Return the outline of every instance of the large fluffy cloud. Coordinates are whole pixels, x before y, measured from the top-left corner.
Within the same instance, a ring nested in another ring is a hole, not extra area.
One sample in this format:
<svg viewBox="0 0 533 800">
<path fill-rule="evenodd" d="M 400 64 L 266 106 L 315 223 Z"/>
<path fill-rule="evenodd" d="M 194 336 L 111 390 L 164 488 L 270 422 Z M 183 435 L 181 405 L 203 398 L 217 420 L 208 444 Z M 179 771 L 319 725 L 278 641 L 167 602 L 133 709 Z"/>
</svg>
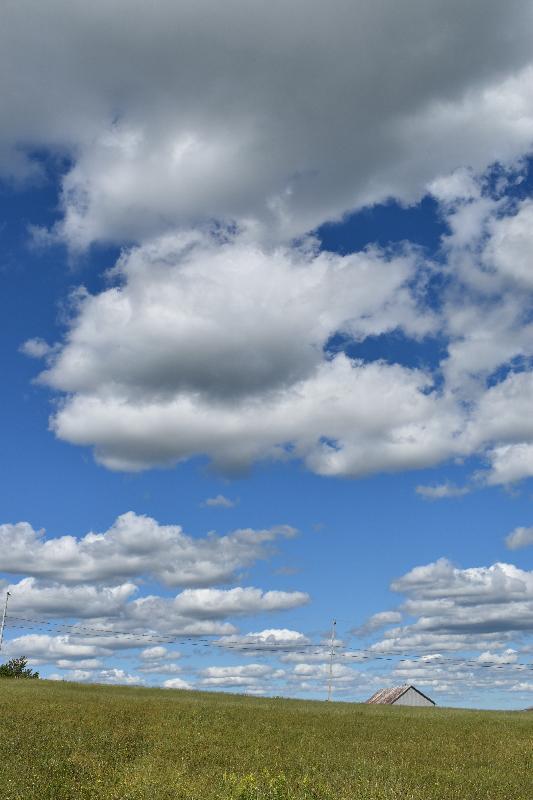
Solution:
<svg viewBox="0 0 533 800">
<path fill-rule="evenodd" d="M 126 629 L 132 632 L 155 631 L 177 634 L 181 632 L 194 632 L 195 622 L 201 622 L 196 633 L 227 633 L 227 629 L 217 621 L 236 616 L 243 616 L 287 610 L 309 603 L 309 595 L 303 592 L 263 591 L 254 587 L 237 587 L 229 589 L 188 589 L 171 598 L 151 594 L 131 599 L 131 595 L 138 590 L 132 583 L 114 587 L 68 586 L 59 584 L 43 585 L 31 578 L 27 578 L 9 587 L 12 597 L 10 609 L 16 626 L 17 614 L 34 614 L 54 618 L 77 617 L 98 620 L 98 627 L 94 633 L 110 634 Z M 82 624 L 77 632 L 82 635 L 91 629 Z"/>
<path fill-rule="evenodd" d="M 527 273 L 528 253 L 525 218 L 532 214 L 529 201 L 511 203 L 464 170 L 431 184 L 450 231 L 443 239 L 443 263 L 425 263 L 417 251 L 404 245 L 386 253 L 373 247 L 346 257 L 317 251 L 311 240 L 298 247 L 260 248 L 241 235 L 191 232 L 166 236 L 125 252 L 111 274 L 116 283 L 95 296 L 80 290 L 64 341 L 39 351 L 47 361 L 39 380 L 64 394 L 64 400 L 50 422 L 56 434 L 67 441 L 93 447 L 98 460 L 112 469 L 136 470 L 175 463 L 201 453 L 227 472 L 244 468 L 258 459 L 301 458 L 317 474 L 359 476 L 378 471 L 427 467 L 450 458 L 481 454 L 490 468 L 477 476 L 488 485 L 506 483 L 532 475 L 533 428 L 527 411 L 532 393 L 533 326 L 528 313 L 533 296 L 526 283 L 509 272 L 509 264 L 521 262 L 521 275 Z M 398 333 L 412 341 L 434 335 L 447 342 L 444 358 L 423 368 L 380 360 L 366 361 L 350 356 L 350 345 Z M 427 495 L 466 494 L 464 489 L 419 489 Z M 437 299 L 434 278 L 440 281 Z"/>
<path fill-rule="evenodd" d="M 331 337 L 340 332 L 355 341 L 399 329 L 416 338 L 433 329 L 433 313 L 419 309 L 424 277 L 416 274 L 417 256 L 410 252 L 394 257 L 372 250 L 344 257 L 302 249 L 265 252 L 236 238 L 221 244 L 197 235 L 164 238 L 123 256 L 117 271 L 123 283 L 96 296 L 82 296 L 64 347 L 55 350 L 40 380 L 70 395 L 51 423 L 58 436 L 78 444 L 93 444 L 98 459 L 113 469 L 140 469 L 205 453 L 224 469 L 240 468 L 259 458 L 300 456 L 318 473 L 358 475 L 381 469 L 398 469 L 432 464 L 448 454 L 457 419 L 455 403 L 434 390 L 431 376 L 419 370 L 381 362 L 367 364 L 327 350 Z"/>
<path fill-rule="evenodd" d="M 435 562 L 415 568 L 391 584 L 391 589 L 407 596 L 401 607 L 403 614 L 415 620 L 400 627 L 390 628 L 373 649 L 379 651 L 399 650 L 405 652 L 412 650 L 455 650 L 499 649 L 511 641 L 521 642 L 524 635 L 533 631 L 533 572 L 521 569 L 511 564 L 498 563 L 485 567 L 458 568 L 444 558 Z"/>
<path fill-rule="evenodd" d="M 114 582 L 127 577 L 152 576 L 170 586 L 206 586 L 231 580 L 237 571 L 268 555 L 268 545 L 280 537 L 293 535 L 295 531 L 287 525 L 265 530 L 240 529 L 225 536 L 208 535 L 204 538 L 193 538 L 185 534 L 179 525 L 161 525 L 154 519 L 129 512 L 120 516 L 108 530 L 102 533 L 91 532 L 80 538 L 69 536 L 45 538 L 44 531 L 36 531 L 27 523 L 0 525 L 0 571 L 69 583 L 80 583 L 86 581 Z M 33 591 L 33 603 L 38 601 Z M 125 584 L 124 591 L 132 593 Z M 74 603 L 75 592 L 70 596 Z"/>
<path fill-rule="evenodd" d="M 41 633 L 27 634 L 17 637 L 6 642 L 6 650 L 9 656 L 19 656 L 23 654 L 38 663 L 47 662 L 55 662 L 59 659 L 63 661 L 78 661 L 82 659 L 92 659 L 103 654 L 109 654 L 109 650 L 96 645 L 73 641 L 66 635 L 57 636 Z"/>
<path fill-rule="evenodd" d="M 263 612 L 284 610 L 300 606 L 309 602 L 309 597 L 306 593 L 300 592 L 269 591 L 265 592 L 252 587 L 237 587 L 229 590 L 207 589 L 188 589 L 178 595 L 174 603 L 175 610 L 184 616 L 201 617 L 215 619 L 237 614 L 254 614 Z"/>
<path fill-rule="evenodd" d="M 454 443 L 453 436 L 458 422 L 454 405 L 431 391 L 431 380 L 422 371 L 394 365 L 353 363 L 342 354 L 331 360 L 325 360 L 308 380 L 297 382 L 288 389 L 235 403 L 219 403 L 183 392 L 168 400 L 144 402 L 126 401 L 117 396 L 79 394 L 70 399 L 52 421 L 58 437 L 77 444 L 94 446 L 96 458 L 111 469 L 137 470 L 156 465 L 167 465 L 204 453 L 222 470 L 231 472 L 247 467 L 256 460 L 302 457 L 309 468 L 318 473 L 358 476 L 381 470 L 398 470 L 432 465 L 455 452 L 462 453 L 460 442 Z"/>
<path fill-rule="evenodd" d="M 146 406 L 171 400 L 179 394 L 229 402 L 283 389 L 312 378 L 323 359 L 323 348 L 333 334 L 343 332 L 358 340 L 401 328 L 411 335 L 422 335 L 431 330 L 432 316 L 417 309 L 416 299 L 408 284 L 415 280 L 416 256 L 410 252 L 391 258 L 375 250 L 343 257 L 307 248 L 266 251 L 238 238 L 222 241 L 217 237 L 192 233 L 165 237 L 125 254 L 111 274 L 119 283 L 96 296 L 81 293 L 77 299 L 75 322 L 68 333 L 68 346 L 50 357 L 50 367 L 40 379 L 63 391 L 90 396 L 103 393 L 116 399 L 141 401 Z"/>
<path fill-rule="evenodd" d="M 8 586 L 11 596 L 9 608 L 11 614 L 34 615 L 38 618 L 43 617 L 73 617 L 88 618 L 115 617 L 120 615 L 128 602 L 137 591 L 137 586 L 132 583 L 110 586 L 68 585 L 57 583 L 41 583 L 33 577 L 28 577 Z M 32 566 L 28 564 L 28 572 Z"/>
<path fill-rule="evenodd" d="M 425 604 L 444 599 L 451 603 L 458 602 L 466 606 L 474 606 L 480 604 L 500 604 L 514 600 L 531 599 L 533 595 L 533 574 L 518 568 L 510 564 L 498 563 L 488 567 L 477 567 L 462 569 L 454 566 L 444 558 L 427 566 L 415 567 L 409 573 L 391 583 L 391 590 L 399 592 L 408 593 L 411 597 L 409 609 L 419 611 L 425 608 Z"/>
<path fill-rule="evenodd" d="M 291 238 L 349 209 L 393 196 L 412 200 L 433 177 L 468 163 L 479 170 L 495 160 L 520 156 L 533 140 L 530 61 L 533 36 L 531 3 L 521 0 L 506 6 L 481 0 L 468 4 L 447 0 L 417 0 L 411 4 L 335 1 L 328 4 L 298 0 L 285 4 L 260 4 L 234 0 L 222 6 L 212 0 L 160 1 L 156 7 L 98 0 L 88 5 L 56 0 L 43 5 L 35 0 L 8 3 L 3 15 L 0 70 L 4 112 L 0 146 L 3 169 L 21 178 L 37 169 L 29 154 L 48 148 L 65 154 L 72 161 L 63 182 L 63 219 L 57 231 L 77 247 L 95 240 L 137 240 L 172 227 L 210 219 L 235 220 L 256 233 L 258 225 L 276 237 Z"/>
</svg>

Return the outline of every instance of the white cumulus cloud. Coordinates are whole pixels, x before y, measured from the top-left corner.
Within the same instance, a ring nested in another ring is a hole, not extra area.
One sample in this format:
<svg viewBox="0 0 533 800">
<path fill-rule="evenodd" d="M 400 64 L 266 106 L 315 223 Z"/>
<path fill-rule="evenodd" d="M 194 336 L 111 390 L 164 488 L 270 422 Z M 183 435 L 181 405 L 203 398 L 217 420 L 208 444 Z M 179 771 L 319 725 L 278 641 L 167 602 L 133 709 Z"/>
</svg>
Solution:
<svg viewBox="0 0 533 800">
<path fill-rule="evenodd" d="M 203 504 L 206 507 L 234 508 L 237 502 L 221 494 L 216 495 L 216 496 L 206 499 Z"/>
<path fill-rule="evenodd" d="M 514 550 L 533 545 L 533 527 L 525 527 L 521 526 L 516 528 L 506 537 L 505 541 L 508 548 Z"/>
<path fill-rule="evenodd" d="M 445 484 L 427 485 L 418 485 L 416 488 L 416 492 L 425 498 L 431 500 L 435 500 L 453 497 L 460 497 L 466 495 L 471 491 L 469 487 L 459 487 L 449 483 L 443 483 Z"/>
<path fill-rule="evenodd" d="M 169 689 L 192 689 L 192 685 L 183 679 L 179 678 L 173 678 L 163 681 L 163 687 Z"/>
<path fill-rule="evenodd" d="M 0 525 L 0 570 L 7 573 L 31 575 L 35 577 L 65 583 L 100 582 L 115 582 L 120 579 L 151 575 L 169 586 L 200 586 L 226 582 L 232 579 L 236 571 L 268 556 L 270 544 L 279 538 L 294 535 L 295 531 L 287 525 L 264 530 L 241 529 L 224 536 L 209 535 L 203 538 L 194 538 L 185 534 L 179 525 L 161 525 L 152 518 L 128 512 L 118 517 L 112 526 L 103 533 L 89 533 L 82 537 L 64 536 L 45 538 L 44 531 L 36 531 L 26 522 Z M 27 594 L 32 591 L 32 602 L 43 602 L 46 595 L 51 598 L 53 589 L 41 590 L 39 601 L 35 585 L 31 582 L 23 584 L 21 588 Z M 121 588 L 107 589 L 106 602 L 110 603 L 114 596 L 131 594 L 134 588 L 129 582 Z M 96 598 L 96 590 L 86 590 L 86 595 Z M 82 590 L 78 588 L 70 596 L 73 601 Z"/>
<path fill-rule="evenodd" d="M 97 0 L 83 7 L 64 0 L 50 0 L 45 7 L 36 0 L 23 0 L 5 7 L 0 43 L 0 90 L 5 100 L 0 146 L 0 167 L 20 180 L 40 173 L 32 154 L 43 149 L 68 156 L 72 162 L 63 179 L 62 219 L 56 233 L 78 248 L 95 241 L 124 241 L 151 236 L 172 227 L 210 219 L 235 220 L 255 233 L 267 229 L 269 236 L 288 239 L 350 209 L 395 196 L 407 201 L 415 199 L 427 183 L 465 164 L 478 170 L 498 159 L 514 159 L 530 146 L 533 135 L 531 84 L 532 10 L 527 0 L 505 5 L 477 0 L 468 4 L 447 0 L 419 0 L 409 3 L 334 0 L 326 7 L 316 0 L 262 5 L 233 0 L 223 6 L 211 0 L 161 1 L 156 6 Z"/>
<path fill-rule="evenodd" d="M 520 641 L 533 631 L 533 572 L 521 569 L 512 564 L 498 563 L 485 567 L 459 568 L 444 558 L 416 568 L 391 583 L 391 589 L 407 596 L 400 609 L 406 616 L 415 618 L 413 622 L 387 629 L 381 641 L 371 647 L 376 651 L 398 650 L 405 652 L 414 649 L 454 649 L 492 651 L 502 648 L 512 640 Z"/>
<path fill-rule="evenodd" d="M 242 234 L 193 231 L 169 234 L 124 252 L 112 273 L 116 282 L 95 295 L 79 290 L 66 336 L 51 348 L 39 379 L 64 397 L 51 418 L 51 427 L 60 439 L 93 448 L 97 460 L 112 469 L 137 471 L 158 465 L 169 466 L 198 455 L 208 456 L 217 468 L 232 473 L 263 459 L 282 460 L 297 458 L 317 474 L 358 477 L 376 472 L 426 468 L 451 459 L 478 456 L 488 467 L 473 474 L 478 486 L 505 484 L 532 476 L 533 427 L 528 411 L 532 389 L 533 326 L 528 315 L 533 295 L 525 284 L 509 278 L 507 266 L 523 243 L 523 223 L 516 220 L 530 213 L 529 201 L 509 202 L 486 188 L 486 182 L 470 174 L 440 179 L 441 211 L 450 231 L 443 241 L 444 264 L 426 264 L 417 250 L 404 245 L 384 251 L 374 248 L 344 256 L 318 251 L 314 242 L 271 248 L 254 244 Z M 427 336 L 438 336 L 447 342 L 441 363 L 417 367 L 389 361 L 360 359 L 349 350 L 370 338 L 400 333 L 414 344 Z M 419 494 L 432 499 L 466 494 L 474 484 L 459 487 L 449 482 L 418 487 Z M 427 302 L 426 291 L 433 277 L 443 279 L 439 308 Z"/>
</svg>

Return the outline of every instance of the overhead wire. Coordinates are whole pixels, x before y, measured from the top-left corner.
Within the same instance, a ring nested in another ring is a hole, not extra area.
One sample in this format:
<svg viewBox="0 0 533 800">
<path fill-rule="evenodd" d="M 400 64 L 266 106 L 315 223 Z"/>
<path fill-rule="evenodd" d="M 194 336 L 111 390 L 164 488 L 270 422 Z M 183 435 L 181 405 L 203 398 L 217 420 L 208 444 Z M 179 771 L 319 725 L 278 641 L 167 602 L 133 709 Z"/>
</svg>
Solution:
<svg viewBox="0 0 533 800">
<path fill-rule="evenodd" d="M 325 660 L 330 655 L 330 644 L 326 642 L 322 643 L 303 642 L 293 645 L 285 643 L 267 643 L 247 641 L 238 642 L 215 637 L 221 634 L 205 635 L 187 635 L 181 634 L 108 630 L 78 623 L 68 623 L 52 620 L 41 620 L 33 618 L 11 615 L 6 622 L 7 627 L 25 630 L 34 630 L 36 626 L 44 626 L 67 632 L 68 637 L 75 636 L 90 640 L 95 638 L 110 639 L 129 639 L 138 642 L 154 644 L 173 644 L 247 652 L 261 654 L 305 655 L 310 656 L 323 655 Z M 347 650 L 345 646 L 336 645 L 335 650 L 335 657 L 341 660 L 352 659 L 359 661 L 381 661 L 399 664 L 416 662 L 416 666 L 424 665 L 431 666 L 450 665 L 466 667 L 528 670 L 533 669 L 533 663 L 528 663 L 485 659 L 481 660 L 472 657 L 454 658 L 435 654 L 435 649 L 422 653 L 418 650 L 407 652 L 403 649 L 390 650 L 385 653 L 380 653 L 371 648 L 352 650 Z M 19 622 L 31 624 L 25 626 Z"/>
</svg>

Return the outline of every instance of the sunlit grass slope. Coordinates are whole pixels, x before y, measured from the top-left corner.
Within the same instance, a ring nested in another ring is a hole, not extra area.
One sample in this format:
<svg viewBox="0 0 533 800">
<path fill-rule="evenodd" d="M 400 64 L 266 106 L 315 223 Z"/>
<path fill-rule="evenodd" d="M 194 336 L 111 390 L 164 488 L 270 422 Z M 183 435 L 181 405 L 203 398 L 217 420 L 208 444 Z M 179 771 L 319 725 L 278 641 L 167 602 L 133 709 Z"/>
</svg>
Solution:
<svg viewBox="0 0 533 800">
<path fill-rule="evenodd" d="M 0 789 L 2 800 L 125 800 L 142 798 L 148 800 L 236 800 L 284 800 L 308 798 L 335 800 L 533 800 L 533 712 L 489 712 L 361 706 L 350 704 L 248 698 L 228 695 L 3 679 L 0 683 Z"/>
</svg>

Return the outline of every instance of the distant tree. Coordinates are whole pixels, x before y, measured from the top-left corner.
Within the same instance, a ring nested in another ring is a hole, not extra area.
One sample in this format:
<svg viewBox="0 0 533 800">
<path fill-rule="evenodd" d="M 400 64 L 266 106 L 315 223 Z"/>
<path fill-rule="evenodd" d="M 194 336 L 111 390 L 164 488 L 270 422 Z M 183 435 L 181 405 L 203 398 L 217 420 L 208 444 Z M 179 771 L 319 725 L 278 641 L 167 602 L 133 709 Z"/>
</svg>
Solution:
<svg viewBox="0 0 533 800">
<path fill-rule="evenodd" d="M 0 665 L 0 678 L 4 677 L 11 678 L 31 678 L 29 679 L 39 678 L 39 673 L 32 670 L 31 668 L 27 667 L 27 658 L 23 656 L 18 658 L 13 658 L 6 663 Z"/>
</svg>

